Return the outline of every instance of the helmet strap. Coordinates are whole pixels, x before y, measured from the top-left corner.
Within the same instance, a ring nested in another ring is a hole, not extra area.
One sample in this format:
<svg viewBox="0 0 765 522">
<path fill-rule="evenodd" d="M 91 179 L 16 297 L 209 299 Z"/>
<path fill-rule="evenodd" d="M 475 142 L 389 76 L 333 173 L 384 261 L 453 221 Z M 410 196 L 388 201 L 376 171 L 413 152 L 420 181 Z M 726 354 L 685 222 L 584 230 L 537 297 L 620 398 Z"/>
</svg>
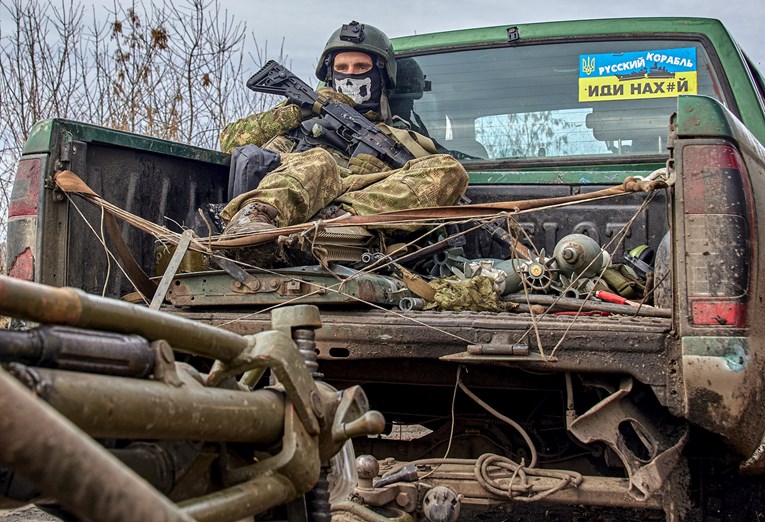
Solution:
<svg viewBox="0 0 765 522">
<path fill-rule="evenodd" d="M 380 114 L 384 123 L 391 125 L 392 121 L 392 114 L 387 94 L 385 89 L 381 92 L 380 103 Z"/>
<path fill-rule="evenodd" d="M 325 67 L 326 72 L 324 80 L 327 86 L 332 87 L 333 83 L 332 84 L 334 70 L 333 65 L 335 53 L 328 53 L 324 61 Z"/>
</svg>

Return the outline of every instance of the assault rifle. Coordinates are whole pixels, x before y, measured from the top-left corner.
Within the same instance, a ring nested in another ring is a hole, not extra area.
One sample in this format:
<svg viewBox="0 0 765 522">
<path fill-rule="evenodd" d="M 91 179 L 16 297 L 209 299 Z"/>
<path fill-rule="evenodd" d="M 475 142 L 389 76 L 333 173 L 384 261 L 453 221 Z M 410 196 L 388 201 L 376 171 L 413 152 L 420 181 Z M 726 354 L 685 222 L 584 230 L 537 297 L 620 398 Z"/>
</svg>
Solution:
<svg viewBox="0 0 765 522">
<path fill-rule="evenodd" d="M 333 102 L 317 93 L 307 84 L 283 66 L 271 60 L 247 81 L 247 87 L 257 92 L 282 95 L 305 110 L 312 112 L 320 116 L 303 122 L 297 129 L 299 141 L 297 150 L 303 150 L 319 144 L 329 145 L 351 157 L 361 154 L 369 154 L 381 160 L 393 168 L 399 168 L 413 158 L 412 154 L 400 144 L 388 136 L 375 125 L 348 104 Z"/>
</svg>

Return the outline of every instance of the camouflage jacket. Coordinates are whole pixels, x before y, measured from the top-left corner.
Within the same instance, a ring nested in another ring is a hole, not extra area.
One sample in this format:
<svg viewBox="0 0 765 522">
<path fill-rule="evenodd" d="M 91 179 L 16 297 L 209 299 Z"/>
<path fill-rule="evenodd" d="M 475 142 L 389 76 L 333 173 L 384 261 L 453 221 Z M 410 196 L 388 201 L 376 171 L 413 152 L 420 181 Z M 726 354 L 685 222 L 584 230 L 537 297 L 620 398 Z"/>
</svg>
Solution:
<svg viewBox="0 0 765 522">
<path fill-rule="evenodd" d="M 252 144 L 262 146 L 275 137 L 280 136 L 299 125 L 302 120 L 300 108 L 295 105 L 283 103 L 267 111 L 250 115 L 229 124 L 223 129 L 220 137 L 221 149 L 225 152 L 229 153 L 236 147 Z"/>
</svg>

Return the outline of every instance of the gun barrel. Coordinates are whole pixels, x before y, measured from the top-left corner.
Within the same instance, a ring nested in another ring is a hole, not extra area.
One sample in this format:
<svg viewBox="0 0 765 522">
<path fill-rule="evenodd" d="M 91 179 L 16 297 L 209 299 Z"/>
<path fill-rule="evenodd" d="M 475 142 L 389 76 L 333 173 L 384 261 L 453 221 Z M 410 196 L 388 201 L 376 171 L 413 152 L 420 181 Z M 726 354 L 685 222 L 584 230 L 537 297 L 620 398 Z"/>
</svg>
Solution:
<svg viewBox="0 0 765 522">
<path fill-rule="evenodd" d="M 42 393 L 41 397 L 60 413 L 88 434 L 98 438 L 174 440 L 199 440 L 272 444 L 280 440 L 283 431 L 285 402 L 284 394 L 271 390 L 258 390 L 250 392 L 205 387 L 185 371 L 178 371 L 184 385 L 177 386 L 155 381 L 36 368 L 23 379 Z M 24 371 L 16 367 L 15 372 Z"/>
<path fill-rule="evenodd" d="M 20 280 L 0 275 L 0 314 L 42 323 L 57 324 L 123 333 L 134 333 L 151 341 L 164 339 L 176 350 L 229 362 L 247 348 L 248 342 L 246 338 L 235 333 L 119 300 L 94 296 L 73 288 L 58 288 Z"/>
<path fill-rule="evenodd" d="M 98 332 L 62 326 L 44 326 L 27 331 L 0 330 L 0 362 L 17 362 L 26 365 L 142 378 L 148 377 L 154 371 L 155 352 L 148 342 L 140 336 L 107 332 Z"/>
</svg>

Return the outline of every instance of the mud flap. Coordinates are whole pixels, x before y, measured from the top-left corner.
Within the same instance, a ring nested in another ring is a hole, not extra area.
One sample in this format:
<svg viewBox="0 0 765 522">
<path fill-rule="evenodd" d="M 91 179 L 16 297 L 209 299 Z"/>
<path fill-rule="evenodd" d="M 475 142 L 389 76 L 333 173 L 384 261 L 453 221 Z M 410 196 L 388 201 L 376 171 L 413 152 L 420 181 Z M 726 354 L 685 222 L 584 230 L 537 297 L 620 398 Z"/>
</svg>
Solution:
<svg viewBox="0 0 765 522">
<path fill-rule="evenodd" d="M 619 458 L 627 471 L 630 483 L 629 494 L 638 500 L 645 500 L 661 489 L 682 458 L 681 453 L 687 441 L 688 435 L 688 427 L 673 421 L 667 414 L 667 422 L 658 422 L 655 415 L 650 416 L 643 414 L 628 397 L 632 387 L 632 378 L 622 378 L 619 389 L 570 422 L 568 429 L 581 442 L 587 444 L 600 441 L 606 444 Z"/>
</svg>

